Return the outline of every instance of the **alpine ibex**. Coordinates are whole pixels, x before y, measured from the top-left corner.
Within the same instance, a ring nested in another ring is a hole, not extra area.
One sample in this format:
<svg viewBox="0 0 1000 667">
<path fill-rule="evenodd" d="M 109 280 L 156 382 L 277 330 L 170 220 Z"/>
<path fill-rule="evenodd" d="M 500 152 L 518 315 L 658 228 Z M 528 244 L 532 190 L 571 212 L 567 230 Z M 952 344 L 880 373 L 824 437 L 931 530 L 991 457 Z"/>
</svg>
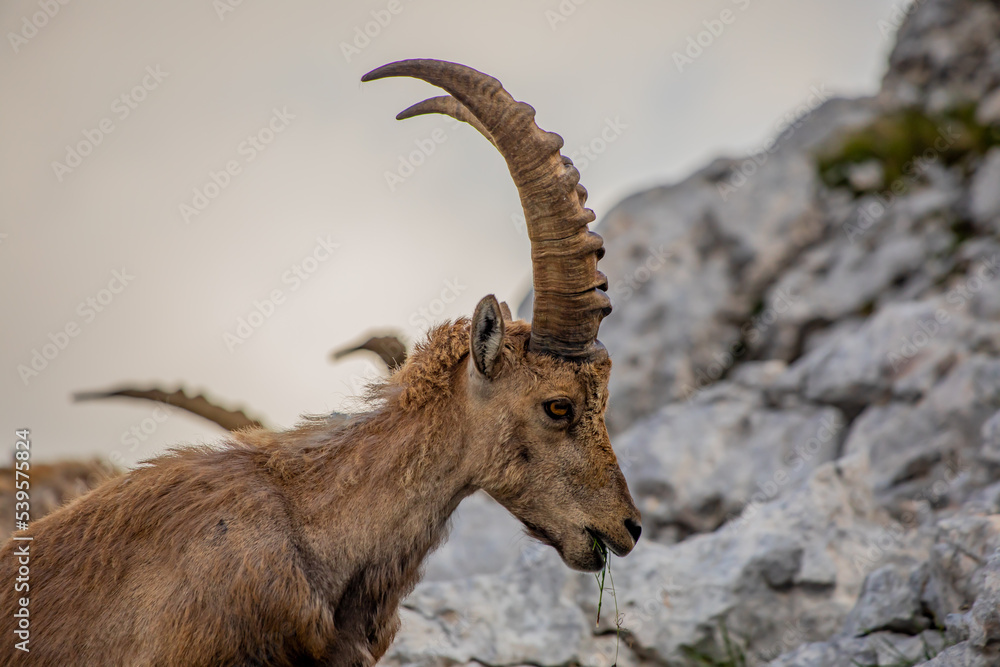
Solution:
<svg viewBox="0 0 1000 667">
<path fill-rule="evenodd" d="M 610 552 L 629 554 L 640 534 L 640 518 L 610 445 L 604 419 L 611 362 L 596 333 L 610 309 L 605 277 L 595 267 L 603 252 L 601 237 L 587 230 L 595 215 L 583 206 L 587 194 L 571 161 L 560 155 L 561 138 L 536 127 L 532 107 L 515 101 L 494 78 L 461 65 L 433 60 L 408 60 L 387 65 L 363 76 L 363 82 L 394 76 L 413 76 L 445 89 L 451 96 L 428 99 L 401 113 L 400 118 L 431 112 L 445 113 L 474 125 L 505 157 L 522 203 L 532 247 L 534 298 L 532 325 L 512 318 L 491 294 L 480 301 L 472 317 L 436 327 L 392 376 L 372 391 L 370 412 L 334 421 L 317 417 L 288 432 L 251 430 L 234 433 L 223 448 L 179 448 L 101 487 L 32 525 L 30 592 L 14 593 L 16 559 L 10 542 L 0 554 L 3 607 L 0 636 L 14 638 L 14 596 L 30 596 L 31 648 L 35 665 L 371 665 L 384 654 L 398 627 L 397 605 L 418 581 L 422 560 L 444 538 L 449 517 L 463 498 L 482 488 L 522 521 L 530 535 L 555 548 L 570 568 L 599 571 Z"/>
</svg>

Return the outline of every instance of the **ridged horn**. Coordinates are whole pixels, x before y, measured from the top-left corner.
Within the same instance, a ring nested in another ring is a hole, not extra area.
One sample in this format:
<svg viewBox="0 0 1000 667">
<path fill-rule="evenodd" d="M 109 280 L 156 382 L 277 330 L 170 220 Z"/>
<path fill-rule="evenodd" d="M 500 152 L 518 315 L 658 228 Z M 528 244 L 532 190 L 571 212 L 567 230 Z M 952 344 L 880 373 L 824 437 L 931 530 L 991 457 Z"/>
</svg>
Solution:
<svg viewBox="0 0 1000 667">
<path fill-rule="evenodd" d="M 472 125 L 495 145 L 505 159 L 520 196 L 531 244 L 534 292 L 533 316 L 530 349 L 565 358 L 584 360 L 607 353 L 597 339 L 601 319 L 611 312 L 606 277 L 597 270 L 597 262 L 604 254 L 602 237 L 587 228 L 596 215 L 584 206 L 588 194 L 579 181 L 579 173 L 570 160 L 559 153 L 564 141 L 559 135 L 541 130 L 534 122 L 535 111 L 530 105 L 515 101 L 495 78 L 460 64 L 428 59 L 414 59 L 387 64 L 361 77 L 364 82 L 390 77 L 404 76 L 421 79 L 450 92 L 450 97 L 435 97 L 411 106 L 396 117 L 401 119 L 429 113 L 442 113 Z"/>
<path fill-rule="evenodd" d="M 183 388 L 170 392 L 157 388 L 148 389 L 124 388 L 119 390 L 78 392 L 73 395 L 74 401 L 84 401 L 120 397 L 150 400 L 180 408 L 215 423 L 225 429 L 231 431 L 252 428 L 265 428 L 261 422 L 248 416 L 241 410 L 231 410 L 221 407 L 201 394 L 191 396 L 187 395 Z"/>
</svg>

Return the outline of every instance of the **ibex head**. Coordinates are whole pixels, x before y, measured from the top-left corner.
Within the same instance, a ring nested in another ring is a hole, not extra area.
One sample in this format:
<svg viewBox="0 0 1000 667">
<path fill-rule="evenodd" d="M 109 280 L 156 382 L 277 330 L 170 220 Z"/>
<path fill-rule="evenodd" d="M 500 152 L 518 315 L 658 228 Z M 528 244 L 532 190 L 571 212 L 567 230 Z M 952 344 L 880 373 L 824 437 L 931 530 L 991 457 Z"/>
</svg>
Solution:
<svg viewBox="0 0 1000 667">
<path fill-rule="evenodd" d="M 416 77 L 444 89 L 451 95 L 427 99 L 398 114 L 398 120 L 427 113 L 442 113 L 471 124 L 493 143 L 506 160 L 520 196 L 531 242 L 534 290 L 533 323 L 511 322 L 509 310 L 490 295 L 479 302 L 470 326 L 467 371 L 461 384 L 467 394 L 464 421 L 479 455 L 471 483 L 485 490 L 524 523 L 531 535 L 556 548 L 567 565 L 590 572 L 603 568 L 607 548 L 618 555 L 629 554 L 640 534 L 640 518 L 611 446 L 604 419 L 611 362 L 597 335 L 601 319 L 611 312 L 606 278 L 595 266 L 604 253 L 602 237 L 587 229 L 595 214 L 584 206 L 587 194 L 571 161 L 560 154 L 562 138 L 536 127 L 533 107 L 514 100 L 496 79 L 460 64 L 431 60 L 408 60 L 389 64 L 364 75 L 363 82 L 393 76 Z"/>
</svg>

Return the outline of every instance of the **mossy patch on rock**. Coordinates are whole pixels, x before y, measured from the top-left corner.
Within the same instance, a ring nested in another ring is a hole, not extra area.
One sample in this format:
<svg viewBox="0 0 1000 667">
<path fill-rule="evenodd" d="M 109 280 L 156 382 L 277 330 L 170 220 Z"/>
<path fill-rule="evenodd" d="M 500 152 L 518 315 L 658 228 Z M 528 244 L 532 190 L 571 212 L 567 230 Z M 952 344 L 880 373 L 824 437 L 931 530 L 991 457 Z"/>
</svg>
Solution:
<svg viewBox="0 0 1000 667">
<path fill-rule="evenodd" d="M 883 166 L 884 174 L 883 189 L 906 190 L 921 177 L 928 165 L 936 162 L 949 166 L 980 158 L 990 147 L 1000 144 L 1000 128 L 981 125 L 975 119 L 975 105 L 967 105 L 938 116 L 930 116 L 919 110 L 909 109 L 882 116 L 866 127 L 849 134 L 834 148 L 818 155 L 818 169 L 823 182 L 830 187 L 847 187 L 859 195 L 876 190 L 868 187 L 858 188 L 850 177 L 851 169 L 874 160 Z"/>
</svg>

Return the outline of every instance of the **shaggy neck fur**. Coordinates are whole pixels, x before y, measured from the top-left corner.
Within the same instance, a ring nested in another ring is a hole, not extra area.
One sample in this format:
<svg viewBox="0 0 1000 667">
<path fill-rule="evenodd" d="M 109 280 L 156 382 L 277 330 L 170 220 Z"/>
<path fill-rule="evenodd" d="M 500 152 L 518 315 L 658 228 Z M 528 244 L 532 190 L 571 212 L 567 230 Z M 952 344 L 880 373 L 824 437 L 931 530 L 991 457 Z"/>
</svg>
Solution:
<svg viewBox="0 0 1000 667">
<path fill-rule="evenodd" d="M 469 460 L 462 401 L 448 400 L 453 393 L 465 391 L 469 333 L 468 320 L 437 328 L 393 377 L 373 391 L 374 411 L 342 421 L 314 420 L 292 431 L 278 434 L 256 430 L 237 435 L 237 444 L 256 452 L 259 465 L 269 470 L 290 500 L 291 519 L 299 527 L 304 550 L 316 560 L 314 573 L 331 608 L 338 636 L 364 640 L 352 649 L 378 656 L 387 648 L 397 627 L 396 613 L 399 603 L 418 581 L 423 560 L 446 536 L 448 520 L 462 499 L 476 490 Z"/>
</svg>

